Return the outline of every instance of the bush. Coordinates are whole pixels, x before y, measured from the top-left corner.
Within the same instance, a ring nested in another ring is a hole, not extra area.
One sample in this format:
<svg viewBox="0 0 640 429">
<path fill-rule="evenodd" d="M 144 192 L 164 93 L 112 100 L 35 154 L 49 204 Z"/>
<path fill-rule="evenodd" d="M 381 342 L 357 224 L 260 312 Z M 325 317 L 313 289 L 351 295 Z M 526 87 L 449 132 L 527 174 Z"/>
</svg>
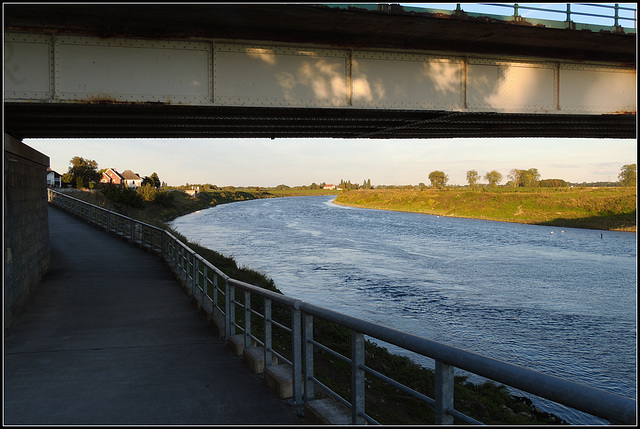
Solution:
<svg viewBox="0 0 640 429">
<path fill-rule="evenodd" d="M 544 179 L 539 182 L 539 186 L 542 187 L 568 187 L 570 183 L 568 183 L 562 179 Z"/>
<path fill-rule="evenodd" d="M 140 187 L 138 187 L 136 192 L 140 195 L 143 200 L 157 204 L 166 207 L 173 207 L 173 195 L 167 191 L 161 190 L 150 184 L 147 184 Z"/>
<path fill-rule="evenodd" d="M 106 198 L 113 203 L 128 206 L 133 208 L 142 209 L 145 207 L 143 198 L 135 190 L 128 187 L 123 187 L 111 184 L 107 184 L 102 187 L 101 191 Z"/>
</svg>

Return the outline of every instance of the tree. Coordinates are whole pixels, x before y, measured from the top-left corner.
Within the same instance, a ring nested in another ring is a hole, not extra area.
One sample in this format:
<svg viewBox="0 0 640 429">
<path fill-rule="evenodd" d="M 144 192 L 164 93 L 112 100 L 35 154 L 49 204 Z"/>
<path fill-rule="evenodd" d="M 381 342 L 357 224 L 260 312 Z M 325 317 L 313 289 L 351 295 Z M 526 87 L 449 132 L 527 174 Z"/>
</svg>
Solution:
<svg viewBox="0 0 640 429">
<path fill-rule="evenodd" d="M 536 168 L 530 168 L 522 173 L 522 180 L 523 184 L 520 186 L 531 187 L 537 187 L 539 183 L 540 179 L 540 174 Z"/>
<path fill-rule="evenodd" d="M 157 174 L 158 173 L 153 172 L 151 176 L 145 177 L 142 182 L 142 186 L 146 185 L 150 185 L 156 188 L 160 188 L 161 186 L 161 182 Z"/>
<path fill-rule="evenodd" d="M 475 188 L 480 177 L 477 171 L 475 170 L 469 170 L 466 177 L 470 187 Z"/>
<path fill-rule="evenodd" d="M 512 169 L 508 176 L 511 182 L 511 186 L 516 187 L 537 187 L 540 179 L 540 174 L 536 168 L 532 168 L 527 170 L 519 169 Z"/>
<path fill-rule="evenodd" d="M 511 169 L 507 177 L 508 178 L 510 182 L 512 187 L 519 187 L 520 185 L 521 180 L 520 173 L 522 170 L 516 169 Z"/>
<path fill-rule="evenodd" d="M 431 186 L 434 188 L 440 189 L 445 187 L 448 180 L 448 177 L 444 172 L 440 171 L 432 171 L 429 175 L 429 179 L 431 182 Z"/>
<path fill-rule="evenodd" d="M 619 174 L 618 177 L 622 186 L 635 186 L 637 177 L 636 174 L 636 164 L 629 164 L 627 165 L 623 165 Z"/>
<path fill-rule="evenodd" d="M 101 175 L 98 171 L 98 165 L 96 161 L 86 159 L 76 156 L 71 159 L 68 172 L 63 175 L 63 181 L 77 188 L 88 186 L 92 188 L 94 184 L 100 180 Z"/>
<path fill-rule="evenodd" d="M 357 184 L 352 184 L 350 180 L 346 181 L 343 180 L 345 179 L 341 179 L 341 181 L 339 185 L 340 188 L 344 190 L 350 190 L 359 189 L 359 185 L 356 183 Z"/>
<path fill-rule="evenodd" d="M 484 177 L 488 182 L 489 186 L 495 187 L 499 184 L 498 183 L 502 181 L 502 174 L 500 173 L 496 170 L 492 170 L 492 171 L 486 173 Z"/>
</svg>

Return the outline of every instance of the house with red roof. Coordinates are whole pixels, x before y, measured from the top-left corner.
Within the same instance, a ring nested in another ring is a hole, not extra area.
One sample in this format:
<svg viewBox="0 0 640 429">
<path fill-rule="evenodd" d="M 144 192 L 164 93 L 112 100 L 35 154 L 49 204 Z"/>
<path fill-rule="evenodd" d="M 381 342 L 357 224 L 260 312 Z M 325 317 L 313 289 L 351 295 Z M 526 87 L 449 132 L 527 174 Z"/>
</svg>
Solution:
<svg viewBox="0 0 640 429">
<path fill-rule="evenodd" d="M 123 176 L 114 169 L 112 168 L 108 168 L 102 173 L 102 177 L 99 183 L 109 183 L 117 185 L 123 185 L 125 180 Z"/>
</svg>

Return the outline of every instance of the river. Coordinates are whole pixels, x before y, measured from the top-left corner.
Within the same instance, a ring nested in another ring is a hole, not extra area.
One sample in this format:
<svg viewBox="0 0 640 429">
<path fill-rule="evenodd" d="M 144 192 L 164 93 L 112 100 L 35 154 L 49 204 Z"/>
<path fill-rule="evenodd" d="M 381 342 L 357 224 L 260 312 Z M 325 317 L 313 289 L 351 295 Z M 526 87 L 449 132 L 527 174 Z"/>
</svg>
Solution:
<svg viewBox="0 0 640 429">
<path fill-rule="evenodd" d="M 636 398 L 636 234 L 631 233 L 539 226 L 346 207 L 333 204 L 333 195 L 255 200 L 222 205 L 183 216 L 171 222 L 171 226 L 191 240 L 235 259 L 238 264 L 261 272 L 270 277 L 284 294 L 354 316 L 466 350 L 632 398 Z M 604 420 L 541 400 L 538 405 L 574 424 L 607 424 Z"/>
</svg>

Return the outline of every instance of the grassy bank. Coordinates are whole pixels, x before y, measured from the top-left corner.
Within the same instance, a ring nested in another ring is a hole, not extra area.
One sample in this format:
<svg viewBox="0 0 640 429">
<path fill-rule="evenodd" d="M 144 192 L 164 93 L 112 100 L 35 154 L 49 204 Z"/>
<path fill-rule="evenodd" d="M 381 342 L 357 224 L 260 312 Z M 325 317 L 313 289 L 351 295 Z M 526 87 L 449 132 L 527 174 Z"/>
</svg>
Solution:
<svg viewBox="0 0 640 429">
<path fill-rule="evenodd" d="M 606 188 L 484 188 L 473 190 L 468 188 L 432 189 L 405 189 L 359 190 L 343 192 L 336 199 L 336 203 L 355 207 L 399 211 L 414 212 L 435 215 L 554 226 L 625 231 L 636 231 L 636 187 L 613 187 Z"/>
<path fill-rule="evenodd" d="M 561 420 L 539 410 L 524 398 L 513 397 L 506 387 L 489 381 L 479 385 L 470 382 L 464 377 L 456 376 L 454 400 L 456 409 L 486 424 L 505 425 L 534 424 L 560 424 Z M 239 191 L 215 191 L 202 193 L 193 198 L 181 192 L 172 193 L 171 204 L 146 202 L 142 208 L 133 208 L 120 203 L 115 204 L 99 192 L 72 192 L 72 196 L 143 221 L 166 228 L 166 221 L 181 215 L 219 204 L 258 198 L 270 198 L 274 196 L 268 192 L 243 190 Z M 382 424 L 433 424 L 434 415 L 433 410 L 422 402 L 373 377 L 367 377 L 366 412 Z M 406 357 L 395 355 L 367 340 L 365 347 L 365 365 L 386 375 L 432 398 L 435 390 L 435 375 L 433 370 L 420 366 Z M 279 292 L 272 279 L 247 267 L 239 267 L 233 259 L 199 245 L 172 231 L 190 247 L 229 276 L 271 290 Z M 315 377 L 350 401 L 350 365 L 317 348 L 314 357 Z M 314 322 L 314 339 L 345 356 L 351 356 L 351 332 L 347 329 L 316 318 Z M 274 348 L 290 356 L 287 351 L 292 341 L 285 335 L 274 335 Z M 289 324 L 290 310 L 274 307 L 273 318 L 285 325 Z M 262 300 L 256 299 L 252 306 L 256 311 L 261 312 Z M 260 335 L 261 325 L 254 322 L 252 327 L 255 334 Z M 323 397 L 318 388 L 316 397 Z"/>
</svg>

